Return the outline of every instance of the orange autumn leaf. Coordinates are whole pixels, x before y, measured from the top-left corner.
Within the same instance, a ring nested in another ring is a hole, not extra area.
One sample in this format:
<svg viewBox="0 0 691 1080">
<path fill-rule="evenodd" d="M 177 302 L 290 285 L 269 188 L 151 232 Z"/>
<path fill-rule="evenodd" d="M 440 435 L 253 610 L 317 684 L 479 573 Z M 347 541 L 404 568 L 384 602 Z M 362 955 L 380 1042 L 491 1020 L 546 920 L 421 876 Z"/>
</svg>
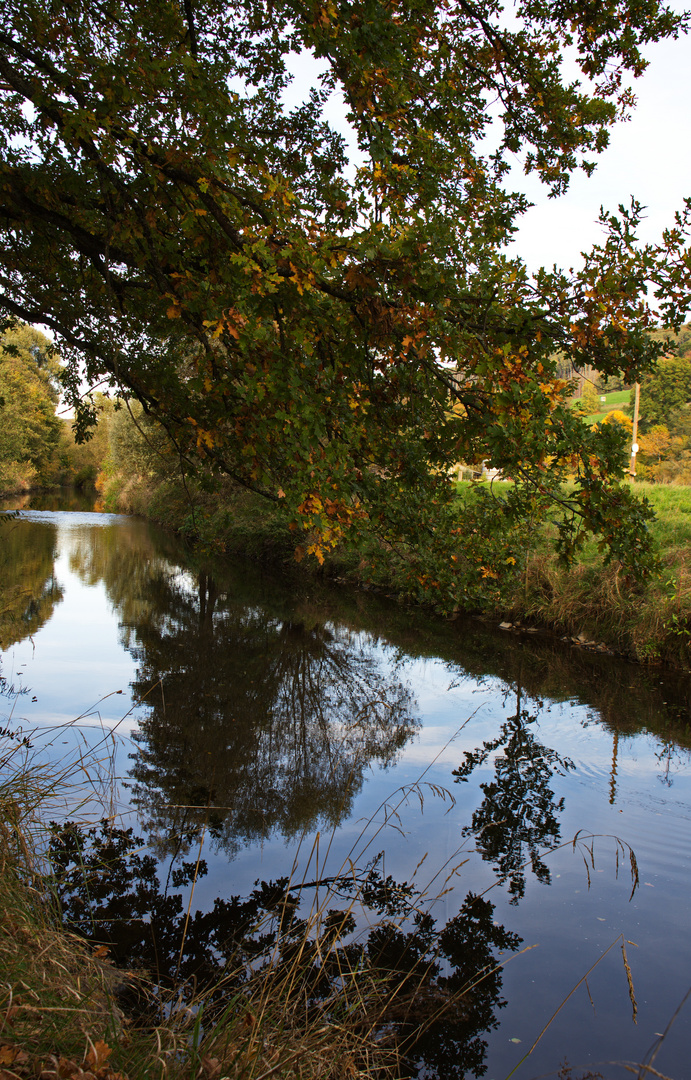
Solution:
<svg viewBox="0 0 691 1080">
<path fill-rule="evenodd" d="M 92 1047 L 87 1056 L 87 1061 L 91 1068 L 96 1071 L 103 1067 L 112 1053 L 112 1049 L 102 1040 L 98 1040 Z"/>
</svg>

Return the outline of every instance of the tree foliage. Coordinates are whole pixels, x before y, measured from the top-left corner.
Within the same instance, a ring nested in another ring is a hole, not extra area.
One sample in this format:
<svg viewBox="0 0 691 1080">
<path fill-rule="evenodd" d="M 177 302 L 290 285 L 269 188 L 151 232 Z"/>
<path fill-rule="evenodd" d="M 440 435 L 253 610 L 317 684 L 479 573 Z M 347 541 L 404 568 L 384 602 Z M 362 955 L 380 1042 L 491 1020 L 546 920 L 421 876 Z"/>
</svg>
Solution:
<svg viewBox="0 0 691 1080">
<path fill-rule="evenodd" d="M 640 392 L 640 417 L 639 421 L 642 431 L 647 431 L 654 426 L 668 424 L 673 414 L 691 402 L 691 360 L 684 357 L 669 356 L 663 358 L 658 362 L 655 371 L 646 376 L 641 385 Z M 632 391 L 630 409 L 632 408 L 634 391 Z"/>
<path fill-rule="evenodd" d="M 566 475 L 576 475 L 576 492 L 560 522 L 562 553 L 572 555 L 585 527 L 600 533 L 611 556 L 633 551 L 645 562 L 645 514 L 612 480 L 626 465 L 617 433 L 590 432 L 565 406 L 571 389 L 557 376 L 556 355 L 633 381 L 664 348 L 645 333 L 653 318 L 646 301 L 646 281 L 656 282 L 666 318 L 679 324 L 688 298 L 687 206 L 659 246 L 636 246 L 639 204 L 602 216 L 606 237 L 575 274 L 543 270 L 534 277 L 505 250 L 527 201 L 505 187 L 515 155 L 557 195 L 576 168 L 591 172 L 612 126 L 634 103 L 626 80 L 644 71 L 643 45 L 681 31 L 687 21 L 654 0 L 614 0 L 602 5 L 525 0 L 508 16 L 494 0 L 358 0 L 226 4 L 220 0 L 124 2 L 8 0 L 0 40 L 0 76 L 5 122 L 0 169 L 0 302 L 6 315 L 51 326 L 69 363 L 67 382 L 83 429 L 90 411 L 80 398 L 80 373 L 94 383 L 104 378 L 141 402 L 168 430 L 180 451 L 195 467 L 222 472 L 288 507 L 306 549 L 319 556 L 345 536 L 370 532 L 405 554 L 417 574 L 423 557 L 447 565 L 476 524 L 451 529 L 449 466 L 486 460 L 517 481 L 511 496 L 482 513 L 482 526 L 509 536 L 498 564 L 512 566 L 512 524 L 528 515 L 534 523 Z M 290 69 L 308 52 L 324 72 L 301 106 L 285 105 Z M 359 152 L 349 163 L 343 138 L 327 118 L 330 95 L 341 95 Z M 457 573 L 468 588 L 487 578 L 488 567 L 473 552 Z M 566 49 L 580 67 L 580 80 L 568 81 L 560 64 Z"/>
<path fill-rule="evenodd" d="M 63 424 L 55 412 L 59 397 L 57 386 L 59 366 L 50 341 L 37 330 L 24 325 L 5 332 L 0 339 L 0 487 L 12 487 L 16 481 L 30 482 L 36 478 L 43 479 L 60 440 Z"/>
</svg>

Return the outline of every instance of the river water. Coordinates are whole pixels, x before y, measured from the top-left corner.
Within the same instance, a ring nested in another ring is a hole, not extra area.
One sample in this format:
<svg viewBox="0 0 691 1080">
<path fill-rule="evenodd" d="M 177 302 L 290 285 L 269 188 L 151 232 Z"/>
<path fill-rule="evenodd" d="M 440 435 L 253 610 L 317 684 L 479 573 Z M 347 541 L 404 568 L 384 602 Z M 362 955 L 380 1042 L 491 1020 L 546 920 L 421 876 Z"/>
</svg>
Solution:
<svg viewBox="0 0 691 1080">
<path fill-rule="evenodd" d="M 0 526 L 1 660 L 7 695 L 0 699 L 0 724 L 30 734 L 34 759 L 69 763 L 71 803 L 54 814 L 107 815 L 140 836 L 159 860 L 160 881 L 197 856 L 200 837 L 208 870 L 195 887 L 193 907 L 210 913 L 216 899 L 250 895 L 257 880 L 335 874 L 342 865 L 373 866 L 384 877 L 416 884 L 438 929 L 452 928 L 455 943 L 444 955 L 447 975 L 474 962 L 492 971 L 472 992 L 471 1016 L 420 1054 L 421 1075 L 506 1078 L 557 1012 L 538 1044 L 514 1074 L 521 1078 L 555 1075 L 566 1060 L 577 1078 L 590 1068 L 606 1077 L 628 1075 L 622 1063 L 649 1061 L 657 1072 L 681 1080 L 689 1075 L 691 958 L 691 685 L 687 676 L 646 669 L 541 636 L 489 630 L 476 621 L 448 623 L 424 617 L 382 598 L 279 577 L 254 566 L 201 558 L 141 520 L 93 512 L 89 501 L 18 500 L 19 517 Z M 622 941 L 633 981 L 637 1012 L 634 1020 Z"/>
</svg>

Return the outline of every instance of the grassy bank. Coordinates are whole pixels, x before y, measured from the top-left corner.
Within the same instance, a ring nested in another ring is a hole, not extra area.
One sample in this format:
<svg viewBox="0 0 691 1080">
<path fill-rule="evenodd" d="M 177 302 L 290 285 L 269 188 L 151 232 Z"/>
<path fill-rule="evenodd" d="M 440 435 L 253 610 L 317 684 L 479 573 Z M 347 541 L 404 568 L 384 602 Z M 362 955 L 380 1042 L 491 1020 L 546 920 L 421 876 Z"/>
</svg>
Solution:
<svg viewBox="0 0 691 1080">
<path fill-rule="evenodd" d="M 545 532 L 536 535 L 522 571 L 504 597 L 481 608 L 457 596 L 458 607 L 497 623 L 509 621 L 515 627 L 535 627 L 583 641 L 589 647 L 604 646 L 639 662 L 667 664 L 683 668 L 691 667 L 691 488 L 639 483 L 635 490 L 650 500 L 657 517 L 651 528 L 662 569 L 660 574 L 640 584 L 625 576 L 618 566 L 605 566 L 595 540 L 589 541 L 575 565 L 566 569 L 558 563 Z M 232 489 L 211 495 L 173 482 L 149 486 L 138 478 L 112 480 L 104 492 L 105 508 L 142 514 L 174 530 L 209 552 L 233 554 L 294 567 L 295 537 L 280 506 Z M 330 556 L 322 567 L 305 559 L 301 571 L 325 575 L 359 586 L 374 584 L 390 595 L 416 602 L 391 561 L 380 547 L 355 554 L 341 551 Z"/>
<path fill-rule="evenodd" d="M 3 909 L 0 938 L 0 1075 L 11 1080 L 125 1080 L 217 1078 L 299 1077 L 330 1080 L 392 1074 L 397 1053 L 375 1040 L 372 1026 L 383 1016 L 382 984 L 359 973 L 345 973 L 340 1005 L 342 1020 L 330 1023 L 310 1015 L 299 995 L 305 984 L 294 969 L 292 982 L 285 970 L 247 984 L 241 993 L 229 984 L 226 1007 L 204 1017 L 210 994 L 196 993 L 188 986 L 162 996 L 150 974 L 136 976 L 138 999 L 150 1001 L 155 1023 L 147 1024 L 121 1007 L 121 991 L 136 981 L 130 972 L 118 971 L 108 960 L 107 949 L 94 947 L 64 929 L 46 901 L 47 882 L 35 877 L 31 886 L 11 855 L 5 836 L 0 844 L 0 903 Z M 224 989 L 222 982 L 213 988 L 215 999 Z"/>
<path fill-rule="evenodd" d="M 627 579 L 618 566 L 605 566 L 594 540 L 589 541 L 577 565 L 567 569 L 560 566 L 544 544 L 529 558 L 522 587 L 518 590 L 507 612 L 509 617 L 552 628 L 561 633 L 603 644 L 640 662 L 663 662 L 676 667 L 689 668 L 691 664 L 690 640 L 691 630 L 691 488 L 638 483 L 635 492 L 646 497 L 655 510 L 656 518 L 651 527 L 654 544 L 661 563 L 661 573 L 640 584 Z"/>
</svg>

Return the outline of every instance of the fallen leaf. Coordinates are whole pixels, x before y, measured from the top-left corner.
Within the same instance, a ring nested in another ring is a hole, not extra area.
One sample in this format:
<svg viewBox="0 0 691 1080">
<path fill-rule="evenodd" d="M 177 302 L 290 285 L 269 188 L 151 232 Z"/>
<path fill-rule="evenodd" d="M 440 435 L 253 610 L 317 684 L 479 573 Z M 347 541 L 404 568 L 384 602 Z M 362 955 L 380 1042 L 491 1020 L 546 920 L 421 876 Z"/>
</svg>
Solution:
<svg viewBox="0 0 691 1080">
<path fill-rule="evenodd" d="M 214 1080 L 221 1073 L 221 1064 L 219 1059 L 206 1056 L 204 1056 L 201 1063 L 202 1069 L 202 1075 L 209 1080 Z"/>
<path fill-rule="evenodd" d="M 112 1053 L 112 1049 L 103 1040 L 99 1040 L 94 1044 L 87 1057 L 87 1062 L 94 1071 L 98 1071 L 106 1062 Z"/>
</svg>

